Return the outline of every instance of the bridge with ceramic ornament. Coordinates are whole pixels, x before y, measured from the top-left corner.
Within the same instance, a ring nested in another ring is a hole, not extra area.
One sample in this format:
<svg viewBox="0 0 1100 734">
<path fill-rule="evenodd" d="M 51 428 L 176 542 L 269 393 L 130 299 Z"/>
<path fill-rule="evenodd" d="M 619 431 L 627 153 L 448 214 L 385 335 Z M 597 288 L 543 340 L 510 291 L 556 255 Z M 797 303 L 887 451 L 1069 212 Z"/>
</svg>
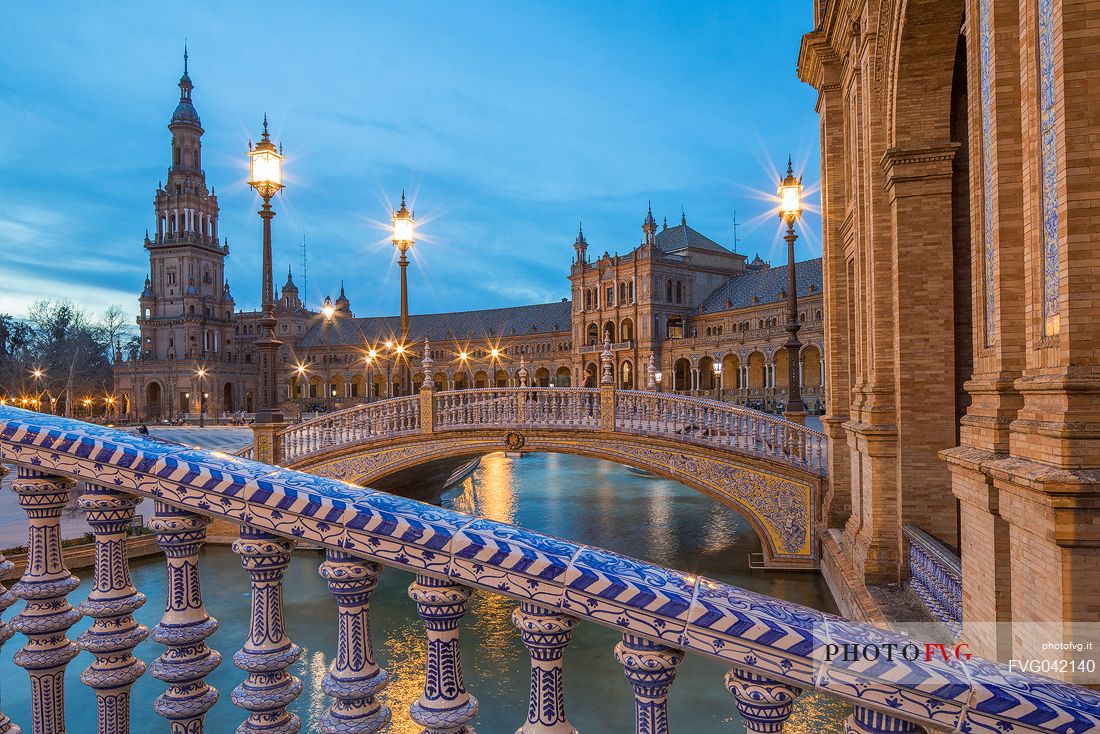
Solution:
<svg viewBox="0 0 1100 734">
<path fill-rule="evenodd" d="M 769 414 L 718 401 L 647 391 L 618 390 L 608 383 L 598 388 L 495 388 L 436 392 L 428 380 L 419 394 L 369 403 L 272 431 L 269 437 L 260 428 L 257 441 L 271 447 L 270 453 L 254 458 L 355 484 L 404 494 L 434 480 L 437 484 L 475 457 L 496 451 L 572 453 L 610 460 L 672 479 L 718 499 L 747 518 L 761 539 L 763 565 L 793 568 L 815 568 L 817 561 L 817 515 L 824 475 L 824 435 L 799 424 Z"/>
<path fill-rule="evenodd" d="M 239 732 L 298 732 L 302 723 L 287 707 L 302 693 L 302 683 L 287 671 L 301 654 L 285 630 L 283 577 L 297 542 L 323 546 L 327 555 L 319 570 L 338 605 L 339 650 L 324 680 L 325 708 L 316 725 L 321 732 L 379 732 L 393 717 L 407 717 L 431 734 L 465 731 L 479 711 L 475 693 L 465 689 L 458 649 L 463 617 L 472 594 L 500 595 L 517 603 L 512 619 L 531 656 L 530 714 L 517 731 L 527 734 L 570 732 L 562 684 L 563 656 L 577 624 L 599 624 L 622 631 L 613 653 L 635 695 L 637 733 L 668 734 L 667 697 L 685 655 L 702 656 L 730 666 L 724 680 L 750 733 L 780 733 L 798 695 L 810 690 L 854 705 L 844 727 L 854 734 L 906 734 L 919 731 L 1078 734 L 1100 730 L 1100 694 L 1044 677 L 1014 673 L 1002 664 L 964 655 L 844 655 L 849 646 L 923 650 L 913 639 L 700 577 L 508 525 L 307 473 L 9 407 L 0 407 L 0 459 L 19 471 L 12 486 L 29 520 L 27 568 L 8 593 L 0 588 L 0 612 L 18 599 L 27 603 L 0 631 L 0 645 L 18 632 L 25 638 L 13 661 L 31 677 L 31 734 L 53 734 L 66 731 L 65 671 L 82 653 L 88 660 L 80 680 L 96 693 L 98 734 L 128 734 L 132 687 L 147 671 L 133 651 L 148 638 L 165 648 L 147 672 L 167 685 L 152 707 L 178 731 L 202 732 L 204 717 L 219 695 L 205 679 L 223 660 L 205 641 L 218 627 L 201 598 L 199 558 L 207 524 L 215 518 L 241 525 L 235 548 L 251 582 L 250 632 L 233 659 L 243 678 L 230 697 L 244 720 Z M 427 649 L 424 692 L 407 712 L 392 712 L 376 697 L 388 679 L 373 655 L 372 636 L 385 638 L 386 630 L 372 629 L 369 602 L 380 574 L 387 566 L 416 574 L 408 592 L 424 624 L 423 643 Z M 167 605 L 162 622 L 150 632 L 132 617 L 147 600 L 130 582 L 125 537 L 140 498 L 153 499 L 156 509 L 149 525 L 167 558 Z M 77 608 L 67 601 L 78 582 L 65 566 L 60 541 L 61 516 L 73 485 L 82 482 L 79 504 L 92 528 L 96 549 L 92 591 Z M 73 642 L 67 635 L 84 614 L 93 625 Z M 0 732 L 20 729 L 0 713 Z M 0 556 L 0 579 L 13 570 Z"/>
</svg>

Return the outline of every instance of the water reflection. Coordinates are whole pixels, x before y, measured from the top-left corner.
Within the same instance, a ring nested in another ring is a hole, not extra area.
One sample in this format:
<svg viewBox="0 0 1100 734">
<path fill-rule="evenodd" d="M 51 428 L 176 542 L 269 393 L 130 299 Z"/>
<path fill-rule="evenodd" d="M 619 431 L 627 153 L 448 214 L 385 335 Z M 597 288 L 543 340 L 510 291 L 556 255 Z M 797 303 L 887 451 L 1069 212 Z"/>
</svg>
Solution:
<svg viewBox="0 0 1100 734">
<path fill-rule="evenodd" d="M 826 610 L 835 610 L 819 576 L 805 573 L 752 571 L 747 564 L 748 553 L 760 550 L 752 529 L 736 513 L 675 482 L 638 475 L 614 464 L 574 456 L 534 454 L 516 460 L 499 455 L 486 456 L 477 472 L 442 497 L 445 506 L 622 552 Z M 526 720 L 529 659 L 510 620 L 514 603 L 495 595 L 475 594 L 462 628 L 462 658 L 467 689 L 481 701 L 481 714 L 475 722 L 479 734 L 511 734 Z M 336 650 L 337 610 L 316 568 L 324 558 L 318 551 L 298 550 L 286 573 L 286 617 L 290 636 L 303 650 L 292 672 L 303 680 L 305 692 L 291 708 L 303 718 L 303 732 L 313 732 L 328 703 L 320 684 Z M 378 663 L 390 673 L 390 683 L 380 696 L 394 713 L 389 733 L 416 734 L 421 730 L 408 717 L 408 707 L 422 692 L 426 656 L 422 625 L 406 592 L 413 575 L 386 569 L 372 598 L 372 622 Z M 570 719 L 582 732 L 633 733 L 633 693 L 611 652 L 619 637 L 616 631 L 591 624 L 578 625 L 565 657 L 566 704 Z M 223 654 L 223 665 L 208 678 L 222 696 L 208 715 L 207 732 L 232 732 L 244 717 L 231 703 L 229 693 L 245 677 L 230 661 L 246 635 L 249 606 L 246 576 L 236 556 L 223 546 L 206 550 L 200 562 L 207 607 L 223 624 L 209 643 Z M 673 731 L 744 731 L 732 697 L 721 682 L 727 665 L 689 655 L 679 670 L 669 698 Z M 800 734 L 841 733 L 844 706 L 808 693 L 800 697 L 785 731 Z M 17 635 L 0 655 L 0 682 L 5 712 L 22 725 L 29 723 L 29 687 L 26 674 L 11 662 L 12 654 L 24 641 Z M 96 718 L 82 713 L 95 710 L 94 693 L 78 681 L 91 656 L 82 653 L 66 671 L 70 733 L 93 734 Z M 164 565 L 152 559 L 134 563 L 133 581 L 150 599 L 136 615 L 142 624 L 156 625 L 164 605 Z M 133 691 L 134 731 L 166 730 L 150 706 L 165 686 L 146 674 Z M 148 662 L 164 649 L 147 641 L 137 651 Z M 75 604 L 87 595 L 89 570 L 77 573 L 86 580 L 70 600 Z M 71 632 L 73 638 L 91 624 L 85 618 Z"/>
</svg>

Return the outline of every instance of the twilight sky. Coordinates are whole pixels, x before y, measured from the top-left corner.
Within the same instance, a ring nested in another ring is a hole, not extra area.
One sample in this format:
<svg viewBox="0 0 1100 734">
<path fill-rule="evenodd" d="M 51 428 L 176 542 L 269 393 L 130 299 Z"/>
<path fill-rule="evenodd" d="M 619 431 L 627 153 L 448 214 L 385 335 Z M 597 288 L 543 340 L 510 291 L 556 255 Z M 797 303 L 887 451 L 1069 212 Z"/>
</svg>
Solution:
<svg viewBox="0 0 1100 734">
<path fill-rule="evenodd" d="M 0 35 L 0 312 L 23 314 L 34 299 L 66 297 L 97 312 L 114 303 L 135 313 L 148 262 L 141 237 L 154 226 L 152 195 L 170 163 L 168 120 L 178 100 L 184 38 L 188 44 L 195 103 L 205 130 L 202 162 L 221 204 L 220 233 L 229 238 L 228 276 L 239 308 L 253 308 L 260 300 L 258 199 L 245 184 L 247 139 L 257 137 L 265 110 L 275 139 L 285 146 L 287 187 L 274 203 L 275 272 L 280 286 L 289 264 L 302 287 L 300 242 L 306 238 L 309 265 L 307 303 L 314 308 L 343 281 L 357 316 L 397 312 L 397 269 L 387 230 L 390 204 L 408 189 L 419 225 L 409 281 L 413 312 L 460 310 L 555 300 L 569 295 L 567 277 L 578 221 L 582 221 L 592 255 L 627 252 L 638 243 L 648 200 L 656 217 L 677 225 L 683 205 L 689 225 L 731 248 L 736 210 L 740 252 L 785 263 L 785 248 L 769 196 L 789 152 L 805 174 L 809 204 L 817 209 L 818 135 L 814 91 L 794 77 L 799 39 L 813 25 L 810 0 L 628 3 L 593 2 L 262 3 L 48 2 L 6 4 Z M 809 211 L 800 230 L 799 259 L 820 256 L 820 218 Z"/>
</svg>

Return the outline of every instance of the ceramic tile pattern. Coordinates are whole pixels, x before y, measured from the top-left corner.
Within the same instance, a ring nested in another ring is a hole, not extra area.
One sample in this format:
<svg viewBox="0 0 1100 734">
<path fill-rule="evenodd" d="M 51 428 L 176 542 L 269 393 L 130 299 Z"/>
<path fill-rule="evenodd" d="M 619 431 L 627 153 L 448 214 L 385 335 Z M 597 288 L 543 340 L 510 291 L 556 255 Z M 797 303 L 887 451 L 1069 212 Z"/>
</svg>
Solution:
<svg viewBox="0 0 1100 734">
<path fill-rule="evenodd" d="M 781 679 L 917 722 L 949 730 L 1081 732 L 1100 725 L 1100 695 L 1036 676 L 1011 675 L 1005 666 L 982 660 L 824 660 L 826 644 L 904 643 L 911 640 L 780 600 L 597 549 L 375 491 L 356 489 L 342 482 L 152 440 L 77 422 L 6 407 L 0 409 L 0 446 L 5 461 L 80 478 L 163 500 L 210 516 L 225 517 L 279 534 L 347 550 L 359 557 L 460 581 L 465 586 L 526 601 L 730 663 L 764 676 Z"/>
</svg>

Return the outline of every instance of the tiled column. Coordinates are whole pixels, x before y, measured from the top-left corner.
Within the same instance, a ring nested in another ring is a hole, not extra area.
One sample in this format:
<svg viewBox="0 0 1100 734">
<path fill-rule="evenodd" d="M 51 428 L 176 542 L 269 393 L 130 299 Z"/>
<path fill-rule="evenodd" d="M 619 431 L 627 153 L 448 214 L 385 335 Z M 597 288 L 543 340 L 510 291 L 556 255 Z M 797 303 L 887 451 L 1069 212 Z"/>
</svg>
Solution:
<svg viewBox="0 0 1100 734">
<path fill-rule="evenodd" d="M 676 669 L 683 659 L 683 652 L 628 633 L 615 647 L 615 659 L 623 665 L 627 678 L 634 690 L 636 707 L 636 731 L 640 734 L 668 734 L 667 695 L 676 673 Z"/>
<path fill-rule="evenodd" d="M 130 689 L 145 671 L 145 663 L 133 656 L 132 650 L 148 636 L 148 629 L 134 620 L 133 613 L 145 604 L 146 596 L 135 589 L 130 579 L 127 555 L 127 532 L 132 522 L 138 498 L 108 488 L 90 485 L 78 501 L 95 536 L 95 559 L 93 589 L 79 608 L 82 613 L 93 618 L 95 622 L 76 641 L 81 650 L 94 654 L 95 660 L 81 674 L 81 681 L 96 691 L 98 731 L 114 734 L 128 734 L 130 727 Z"/>
<path fill-rule="evenodd" d="M 573 629 L 578 623 L 578 619 L 529 603 L 524 603 L 512 613 L 512 622 L 521 632 L 521 638 L 531 657 L 531 672 L 528 720 L 515 734 L 577 734 L 577 730 L 571 725 L 566 716 L 564 696 L 562 659 Z"/>
<path fill-rule="evenodd" d="M 283 576 L 289 563 L 294 542 L 243 524 L 240 538 L 232 544 L 233 550 L 240 555 L 251 582 L 251 619 L 248 639 L 242 649 L 233 655 L 235 665 L 248 673 L 246 680 L 232 691 L 232 703 L 250 712 L 249 718 L 237 729 L 238 734 L 293 734 L 299 731 L 302 722 L 298 716 L 287 711 L 286 707 L 300 695 L 303 687 L 299 679 L 287 673 L 286 669 L 297 660 L 300 650 L 285 633 L 282 597 Z"/>
<path fill-rule="evenodd" d="M 0 615 L 4 612 L 7 608 L 16 603 L 16 598 L 0 582 Z M 20 734 L 21 730 L 18 726 L 12 723 L 10 719 L 0 711 L 0 734 Z M 0 647 L 13 636 L 14 630 L 0 618 Z M 14 564 L 4 558 L 3 554 L 0 554 L 0 581 L 6 578 L 14 568 Z M 10 472 L 6 467 L 0 465 L 0 481 Z"/>
<path fill-rule="evenodd" d="M 463 684 L 459 651 L 459 625 L 473 591 L 448 581 L 418 574 L 416 580 L 409 588 L 409 596 L 416 603 L 418 614 L 424 622 L 428 646 L 426 679 L 424 692 L 410 707 L 410 717 L 424 728 L 422 734 L 468 734 L 473 731 L 466 725 L 478 712 L 478 700 L 466 691 Z"/>
<path fill-rule="evenodd" d="M 802 691 L 796 687 L 769 679 L 746 670 L 735 668 L 727 673 L 724 679 L 726 687 L 734 696 L 747 731 L 762 734 L 778 734 L 792 713 L 794 700 Z"/>
<path fill-rule="evenodd" d="M 845 721 L 845 734 L 914 734 L 920 730 L 918 726 L 907 721 L 884 714 L 870 709 L 862 708 L 857 706 Z"/>
<path fill-rule="evenodd" d="M 66 478 L 48 475 L 32 469 L 19 467 L 17 479 L 11 485 L 28 517 L 28 550 L 26 571 L 12 589 L 13 594 L 27 604 L 10 626 L 27 637 L 27 643 L 14 657 L 14 662 L 29 672 L 31 682 L 32 734 L 52 734 L 65 731 L 64 675 L 67 665 L 78 653 L 78 647 L 65 636 L 82 615 L 67 602 L 66 596 L 79 585 L 79 580 L 65 568 L 61 550 L 60 519 L 74 481 Z"/>
<path fill-rule="evenodd" d="M 389 708 L 375 698 L 388 682 L 388 676 L 376 663 L 373 655 L 370 625 L 370 597 L 376 587 L 382 568 L 379 564 L 358 560 L 341 551 L 329 550 L 318 572 L 326 580 L 339 609 L 338 645 L 335 659 L 322 682 L 323 691 L 336 699 L 321 717 L 320 729 L 327 734 L 372 734 L 381 730 L 390 721 L 391 713 Z"/>
<path fill-rule="evenodd" d="M 197 556 L 205 539 L 207 519 L 157 502 L 156 512 L 149 526 L 156 534 L 157 543 L 165 553 L 167 572 L 166 607 L 161 622 L 152 630 L 152 639 L 169 648 L 152 663 L 150 674 L 155 678 L 168 684 L 168 689 L 154 701 L 154 712 L 169 720 L 172 734 L 203 734 L 205 713 L 218 701 L 218 692 L 204 680 L 221 662 L 220 654 L 206 646 L 205 639 L 217 630 L 219 621 L 209 616 L 204 606 L 200 589 Z"/>
</svg>

